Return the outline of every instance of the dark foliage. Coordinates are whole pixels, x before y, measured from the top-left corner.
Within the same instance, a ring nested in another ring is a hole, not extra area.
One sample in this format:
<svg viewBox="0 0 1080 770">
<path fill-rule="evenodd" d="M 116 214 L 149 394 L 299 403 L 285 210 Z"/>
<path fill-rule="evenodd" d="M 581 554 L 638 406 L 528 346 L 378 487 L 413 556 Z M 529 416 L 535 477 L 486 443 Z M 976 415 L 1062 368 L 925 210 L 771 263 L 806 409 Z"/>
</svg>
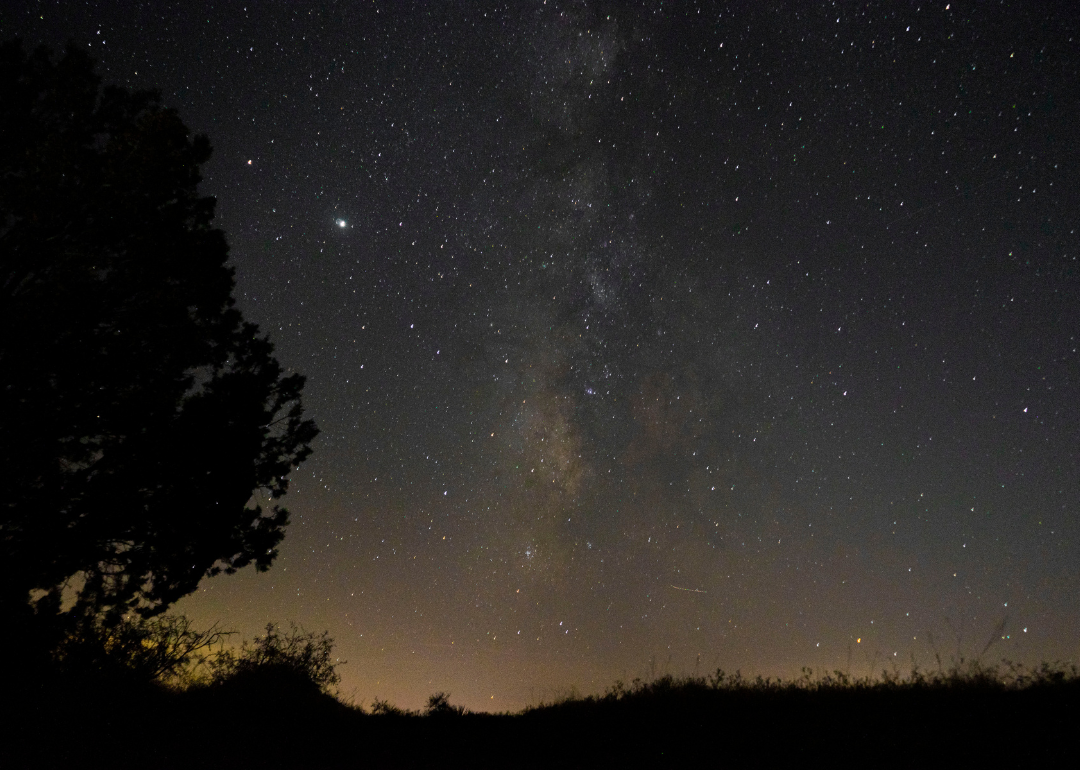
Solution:
<svg viewBox="0 0 1080 770">
<path fill-rule="evenodd" d="M 138 686 L 153 683 L 178 687 L 187 685 L 200 667 L 219 656 L 213 653 L 233 632 L 221 631 L 216 625 L 206 631 L 197 631 L 185 616 L 164 615 L 148 619 L 133 617 L 108 626 L 99 617 L 82 619 L 65 637 L 53 652 L 54 674 L 64 682 L 89 681 L 107 687 L 120 682 Z"/>
<path fill-rule="evenodd" d="M 211 155 L 206 136 L 191 137 L 175 111 L 161 108 L 157 94 L 101 86 L 88 57 L 70 46 L 56 62 L 44 48 L 27 54 L 17 40 L 0 46 L 0 465 L 5 471 L 5 493 L 0 503 L 0 616 L 29 639 L 36 633 L 56 640 L 71 628 L 59 629 L 58 619 L 97 616 L 114 625 L 130 610 L 150 618 L 195 589 L 201 578 L 251 565 L 265 571 L 275 558 L 289 514 L 277 501 L 286 492 L 288 473 L 307 457 L 317 428 L 301 415 L 302 376 L 285 373 L 274 357 L 271 343 L 233 305 L 234 278 L 224 234 L 211 226 L 215 200 L 198 196 L 199 168 Z M 65 590 L 77 600 L 72 612 L 60 613 Z"/>
<path fill-rule="evenodd" d="M 458 706 L 452 705 L 449 701 L 449 693 L 443 692 L 438 692 L 429 697 L 425 714 L 428 716 L 462 716 L 466 713 L 466 709 L 462 706 Z"/>
<path fill-rule="evenodd" d="M 242 682 L 247 686 L 258 687 L 263 683 L 273 688 L 280 688 L 289 683 L 301 688 L 310 688 L 327 693 L 341 681 L 335 667 L 344 662 L 332 659 L 333 641 L 326 632 L 314 634 L 292 624 L 289 631 L 283 633 L 273 624 L 267 624 L 264 637 L 257 637 L 251 645 L 245 641 L 238 652 L 225 649 L 208 661 L 214 685 Z"/>
<path fill-rule="evenodd" d="M 217 764 L 249 763 L 265 768 L 322 767 L 477 768 L 753 766 L 832 765 L 999 767 L 1064 766 L 1075 757 L 1074 725 L 1080 716 L 1080 671 L 1063 667 L 994 669 L 975 666 L 927 676 L 857 680 L 836 674 L 793 682 L 722 676 L 678 680 L 667 676 L 650 683 L 616 684 L 605 696 L 577 698 L 512 714 L 467 713 L 445 719 L 445 710 L 457 711 L 443 692 L 433 695 L 423 716 L 379 701 L 373 715 L 344 705 L 315 687 L 263 680 L 256 686 L 243 677 L 228 679 L 229 685 L 193 687 L 185 691 L 136 689 L 60 693 L 45 719 L 22 713 L 17 742 L 5 744 L 5 759 L 11 767 L 189 767 L 212 757 Z"/>
</svg>

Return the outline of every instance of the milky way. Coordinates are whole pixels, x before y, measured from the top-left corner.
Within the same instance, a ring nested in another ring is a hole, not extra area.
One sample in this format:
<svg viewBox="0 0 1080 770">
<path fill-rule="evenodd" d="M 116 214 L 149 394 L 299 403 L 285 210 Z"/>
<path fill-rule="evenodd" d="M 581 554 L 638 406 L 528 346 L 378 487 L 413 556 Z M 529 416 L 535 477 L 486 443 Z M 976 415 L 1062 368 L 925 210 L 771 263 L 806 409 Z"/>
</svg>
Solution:
<svg viewBox="0 0 1080 770">
<path fill-rule="evenodd" d="M 471 708 L 505 710 L 570 691 L 599 692 L 618 679 L 725 670 L 791 676 L 804 666 L 859 674 L 978 655 L 1034 662 L 1078 659 L 1080 404 L 1077 143 L 1080 98 L 1076 15 L 1067 4 L 1006 9 L 962 3 L 758 6 L 558 3 L 332 4 L 117 10 L 96 4 L 14 4 L 0 27 L 58 47 L 68 36 L 98 59 L 106 82 L 163 89 L 164 101 L 216 147 L 201 190 L 219 197 L 217 224 L 228 233 L 242 311 L 271 335 L 283 364 L 308 376 L 304 402 L 323 432 L 286 497 L 294 519 L 272 571 L 208 579 L 176 608 L 204 626 L 218 620 L 251 636 L 270 620 L 329 630 L 342 657 L 343 693 L 417 708 L 436 690 Z"/>
</svg>

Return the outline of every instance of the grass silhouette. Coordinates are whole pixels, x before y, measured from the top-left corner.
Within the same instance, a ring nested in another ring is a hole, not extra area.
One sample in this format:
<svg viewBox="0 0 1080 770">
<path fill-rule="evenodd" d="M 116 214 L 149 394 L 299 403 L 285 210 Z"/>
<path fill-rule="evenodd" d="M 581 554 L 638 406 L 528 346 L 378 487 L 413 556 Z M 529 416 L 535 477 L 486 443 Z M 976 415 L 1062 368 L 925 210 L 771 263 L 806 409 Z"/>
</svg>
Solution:
<svg viewBox="0 0 1080 770">
<path fill-rule="evenodd" d="M 841 671 L 815 673 L 808 668 L 795 680 L 749 677 L 717 670 L 706 676 L 665 676 L 614 683 L 604 694 L 584 696 L 573 693 L 511 714 L 474 713 L 452 704 L 448 692 L 433 693 L 424 711 L 409 711 L 377 699 L 369 710 L 343 703 L 332 691 L 331 639 L 297 630 L 280 634 L 271 626 L 265 636 L 232 652 L 207 675 L 164 683 L 123 677 L 43 675 L 34 688 L 2 694 L 11 736 L 4 743 L 4 767 L 189 767 L 211 761 L 219 767 L 254 763 L 261 768 L 308 767 L 592 767 L 759 766 L 815 760 L 892 767 L 932 764 L 1000 766 L 1045 765 L 1074 756 L 1074 727 L 1080 714 L 1080 673 L 1075 666 L 1043 664 L 1033 668 L 1006 661 L 993 666 L 961 658 L 926 672 L 915 667 L 904 677 L 894 668 L 876 676 L 854 677 Z"/>
</svg>

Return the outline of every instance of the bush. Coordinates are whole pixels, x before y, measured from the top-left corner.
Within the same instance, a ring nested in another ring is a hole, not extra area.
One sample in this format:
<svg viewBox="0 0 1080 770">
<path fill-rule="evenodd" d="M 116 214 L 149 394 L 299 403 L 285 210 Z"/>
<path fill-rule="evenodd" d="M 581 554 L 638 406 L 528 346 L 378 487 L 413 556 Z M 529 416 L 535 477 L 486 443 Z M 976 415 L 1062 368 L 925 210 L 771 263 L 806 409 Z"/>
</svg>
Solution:
<svg viewBox="0 0 1080 770">
<path fill-rule="evenodd" d="M 463 706 L 455 706 L 449 703 L 449 693 L 443 692 L 438 692 L 429 697 L 425 713 L 429 716 L 462 716 L 466 711 Z"/>
<path fill-rule="evenodd" d="M 328 695 L 340 681 L 340 676 L 336 671 L 336 666 L 345 661 L 336 661 L 332 659 L 333 641 L 325 631 L 321 634 L 308 632 L 294 624 L 290 624 L 290 631 L 282 633 L 274 624 L 267 624 L 265 636 L 257 637 L 252 644 L 244 641 L 239 651 L 223 650 L 207 661 L 213 683 L 218 684 L 238 680 L 249 681 L 255 678 L 307 682 Z"/>
<path fill-rule="evenodd" d="M 391 717 L 405 717 L 418 716 L 417 712 L 401 708 L 391 703 L 387 700 L 382 700 L 377 697 L 373 700 L 371 708 L 371 713 L 375 715 Z"/>
</svg>

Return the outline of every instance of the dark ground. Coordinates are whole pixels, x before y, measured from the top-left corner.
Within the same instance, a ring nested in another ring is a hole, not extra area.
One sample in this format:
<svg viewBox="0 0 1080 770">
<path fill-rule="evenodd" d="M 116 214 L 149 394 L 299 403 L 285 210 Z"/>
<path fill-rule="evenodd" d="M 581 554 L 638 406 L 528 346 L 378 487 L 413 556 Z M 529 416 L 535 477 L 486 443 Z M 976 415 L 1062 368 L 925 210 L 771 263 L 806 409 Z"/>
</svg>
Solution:
<svg viewBox="0 0 1080 770">
<path fill-rule="evenodd" d="M 296 768 L 303 767 L 578 767 L 771 766 L 792 762 L 869 763 L 875 766 L 1043 767 L 1075 757 L 1080 700 L 1080 680 L 1070 676 L 1017 689 L 977 680 L 939 684 L 769 688 L 758 685 L 720 688 L 661 680 L 619 697 L 570 701 L 513 715 L 370 715 L 346 706 L 302 682 L 242 682 L 223 687 L 176 693 L 155 688 L 68 684 L 61 695 L 46 685 L 3 704 L 12 712 L 3 724 L 12 732 L 4 742 L 4 768 L 151 767 L 171 768 L 218 767 Z"/>
</svg>

